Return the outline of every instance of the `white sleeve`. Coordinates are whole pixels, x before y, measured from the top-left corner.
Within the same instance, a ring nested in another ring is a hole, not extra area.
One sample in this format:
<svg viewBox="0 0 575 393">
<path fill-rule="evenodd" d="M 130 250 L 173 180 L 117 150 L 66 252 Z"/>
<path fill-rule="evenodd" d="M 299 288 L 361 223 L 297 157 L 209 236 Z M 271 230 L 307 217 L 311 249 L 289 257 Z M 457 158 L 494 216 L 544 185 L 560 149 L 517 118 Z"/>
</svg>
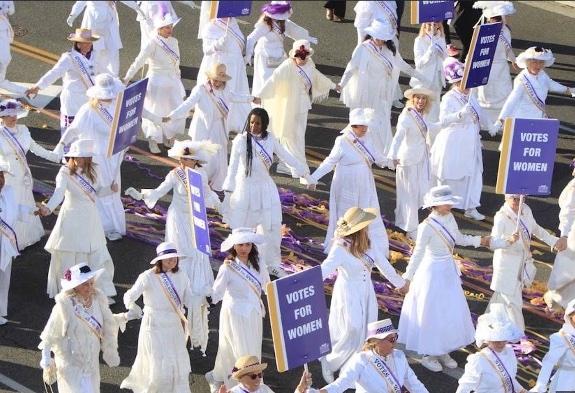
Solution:
<svg viewBox="0 0 575 393">
<path fill-rule="evenodd" d="M 322 276 L 324 280 L 334 272 L 341 264 L 342 259 L 346 257 L 345 253 L 347 252 L 341 246 L 333 245 L 330 249 L 326 258 L 321 264 Z"/>
<path fill-rule="evenodd" d="M 569 233 L 575 222 L 575 179 L 568 183 L 562 192 L 559 198 L 560 213 L 559 214 L 559 230 L 562 236 L 568 236 Z"/>
<path fill-rule="evenodd" d="M 456 393 L 469 393 L 476 390 L 480 383 L 481 378 L 481 374 L 478 370 L 480 369 L 479 361 L 480 363 L 480 356 L 477 352 L 476 354 L 472 354 L 467 357 L 467 361 L 464 373 L 459 380 L 459 385 Z"/>
<path fill-rule="evenodd" d="M 546 74 L 545 75 L 546 83 L 548 87 L 548 90 L 554 93 L 565 94 L 567 93 L 568 87 L 561 84 L 557 82 L 552 79 Z"/>
<path fill-rule="evenodd" d="M 242 151 L 240 144 L 245 142 L 243 137 L 239 134 L 233 139 L 230 155 L 229 163 L 225 180 L 224 181 L 222 187 L 223 190 L 233 192 L 235 188 L 235 184 L 236 176 L 238 169 L 240 161 L 240 155 Z"/>
<path fill-rule="evenodd" d="M 361 54 L 363 50 L 361 44 L 353 50 L 352 56 L 345 69 L 340 81 L 340 85 L 342 88 L 347 84 L 354 73 L 360 66 L 361 59 L 362 55 Z"/>
<path fill-rule="evenodd" d="M 392 142 L 389 149 L 388 156 L 389 159 L 398 159 L 399 148 L 400 148 L 406 137 L 407 132 L 408 120 L 406 119 L 407 115 L 407 111 L 405 109 L 399 116 L 396 128 L 396 132 L 393 137 Z"/>
<path fill-rule="evenodd" d="M 46 206 L 52 213 L 56 207 L 60 205 L 64 199 L 64 195 L 67 187 L 67 175 L 63 172 L 68 169 L 62 167 L 58 173 L 56 177 L 56 185 L 53 193 L 51 197 L 47 203 L 46 202 Z"/>
<path fill-rule="evenodd" d="M 165 195 L 174 188 L 175 175 L 174 170 L 171 170 L 165 178 L 163 182 L 155 189 L 142 189 L 141 192 L 145 203 L 147 207 L 151 209 L 156 205 L 157 201 Z"/>
<path fill-rule="evenodd" d="M 125 293 L 123 297 L 123 301 L 126 309 L 130 309 L 136 301 L 143 293 L 145 289 L 147 280 L 147 275 L 143 273 L 138 276 L 136 281 L 132 287 L 127 291 Z"/>
<path fill-rule="evenodd" d="M 515 77 L 513 89 L 511 93 L 507 98 L 499 114 L 498 119 L 504 120 L 508 117 L 512 117 L 512 114 L 518 102 L 521 100 L 525 90 L 518 78 L 521 78 L 521 73 Z"/>
<path fill-rule="evenodd" d="M 63 77 L 66 72 L 71 68 L 72 64 L 70 61 L 70 56 L 68 53 L 64 53 L 53 67 L 40 78 L 36 84 L 40 89 L 44 89 L 52 84 L 59 79 Z"/>
<path fill-rule="evenodd" d="M 211 298 L 213 303 L 216 304 L 222 300 L 228 285 L 230 274 L 230 268 L 224 262 L 219 269 L 212 288 L 213 289 Z"/>
<path fill-rule="evenodd" d="M 59 155 L 54 153 L 38 144 L 37 142 L 32 139 L 30 145 L 29 150 L 34 154 L 39 157 L 43 158 L 47 160 L 55 163 L 59 163 L 60 161 Z"/>
<path fill-rule="evenodd" d="M 374 258 L 376 266 L 382 275 L 384 275 L 386 279 L 390 281 L 395 288 L 401 288 L 405 285 L 405 281 L 397 272 L 386 257 L 380 253 L 376 256 L 378 257 Z"/>
<path fill-rule="evenodd" d="M 85 9 L 87 1 L 76 1 L 73 6 L 71 10 L 70 15 L 73 15 L 77 17 L 81 12 Z"/>
<path fill-rule="evenodd" d="M 296 173 L 295 174 L 299 177 L 303 177 L 309 174 L 307 167 L 307 163 L 302 163 L 297 159 L 282 145 L 279 142 L 275 137 L 274 140 L 274 153 L 278 156 L 281 161 L 285 163 L 289 166 L 294 168 Z"/>
<path fill-rule="evenodd" d="M 403 278 L 412 281 L 418 267 L 421 263 L 428 243 L 430 242 L 432 234 L 432 230 L 429 225 L 424 222 L 418 225 L 417 237 L 414 249 L 407 266 L 406 271 L 403 275 Z"/>
<path fill-rule="evenodd" d="M 308 30 L 300 26 L 288 19 L 285 22 L 285 35 L 293 39 L 294 40 L 304 39 L 308 39 L 310 38 Z"/>
<path fill-rule="evenodd" d="M 126 80 L 131 80 L 138 71 L 144 66 L 146 62 L 151 56 L 157 44 L 154 41 L 154 39 L 150 39 L 146 46 L 142 49 L 128 69 L 124 78 Z"/>
<path fill-rule="evenodd" d="M 319 166 L 313 173 L 310 177 L 316 181 L 318 181 L 325 175 L 333 170 L 338 162 L 341 160 L 343 152 L 342 145 L 341 146 L 343 137 L 338 137 L 335 141 L 334 145 L 331 150 L 329 155 L 325 158 Z"/>
<path fill-rule="evenodd" d="M 542 360 L 542 366 L 540 370 L 534 390 L 540 392 L 546 392 L 551 374 L 554 368 L 568 349 L 565 345 L 564 341 L 560 335 L 560 333 L 555 333 L 550 336 L 549 350 Z"/>
<path fill-rule="evenodd" d="M 268 25 L 262 21 L 258 21 L 254 26 L 254 30 L 249 34 L 246 40 L 246 57 L 251 59 L 253 54 L 254 48 L 258 40 L 270 31 L 270 29 Z"/>
<path fill-rule="evenodd" d="M 168 114 L 167 118 L 168 117 L 175 119 L 182 119 L 187 118 L 191 109 L 197 104 L 201 97 L 201 93 L 202 85 L 196 85 L 192 90 L 189 95 L 184 102 L 181 103 L 178 107 Z"/>
<path fill-rule="evenodd" d="M 365 367 L 365 362 L 362 358 L 361 353 L 357 353 L 345 365 L 342 370 L 339 376 L 335 381 L 328 385 L 323 388 L 329 393 L 342 393 L 347 390 L 355 388 L 355 384 L 359 378 Z"/>
</svg>

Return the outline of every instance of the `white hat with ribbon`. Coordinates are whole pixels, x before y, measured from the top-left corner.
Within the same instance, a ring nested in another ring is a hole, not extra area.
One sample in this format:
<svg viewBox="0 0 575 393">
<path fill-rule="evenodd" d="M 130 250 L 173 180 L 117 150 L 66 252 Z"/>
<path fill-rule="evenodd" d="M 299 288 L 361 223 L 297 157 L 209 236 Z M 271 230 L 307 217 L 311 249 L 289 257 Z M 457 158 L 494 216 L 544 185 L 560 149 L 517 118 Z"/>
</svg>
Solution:
<svg viewBox="0 0 575 393">
<path fill-rule="evenodd" d="M 242 227 L 240 228 L 233 229 L 231 234 L 222 242 L 220 248 L 222 252 L 230 250 L 234 245 L 241 244 L 249 243 L 260 244 L 264 242 L 264 236 L 255 232 L 253 228 Z"/>
<path fill-rule="evenodd" d="M 61 284 L 62 290 L 66 290 L 65 291 L 73 289 L 89 280 L 93 278 L 96 279 L 104 272 L 104 268 L 94 271 L 85 263 L 80 263 L 73 266 L 64 272 L 64 276 L 61 280 Z"/>
<path fill-rule="evenodd" d="M 90 139 L 80 139 L 73 142 L 70 147 L 69 152 L 65 153 L 65 157 L 79 157 L 77 158 L 86 157 L 94 157 L 94 149 L 95 141 Z"/>
<path fill-rule="evenodd" d="M 7 117 L 9 116 L 14 117 L 18 117 L 26 112 L 26 111 L 20 102 L 16 100 L 12 99 L 7 99 L 0 102 L 0 117 Z"/>
<path fill-rule="evenodd" d="M 169 242 L 162 242 L 156 247 L 156 251 L 157 255 L 155 258 L 150 261 L 150 264 L 154 264 L 158 261 L 165 259 L 176 257 L 180 257 L 184 256 L 178 253 L 176 247 L 173 243 Z"/>
<path fill-rule="evenodd" d="M 517 66 L 521 68 L 527 68 L 527 60 L 539 60 L 544 62 L 544 67 L 550 67 L 554 63 L 555 59 L 551 50 L 543 48 L 544 47 L 535 46 L 527 49 L 523 52 L 517 56 L 516 61 Z"/>
<path fill-rule="evenodd" d="M 349 116 L 349 124 L 352 126 L 358 126 L 362 125 L 365 126 L 369 126 L 373 118 L 373 109 L 369 108 L 355 108 L 350 111 Z"/>
<path fill-rule="evenodd" d="M 397 31 L 390 24 L 378 19 L 376 19 L 364 30 L 365 34 L 369 34 L 373 38 L 385 41 L 391 40 L 396 37 Z"/>
<path fill-rule="evenodd" d="M 123 83 L 116 77 L 107 73 L 103 73 L 96 76 L 94 80 L 94 85 L 87 89 L 86 95 L 91 98 L 106 100 L 113 99 L 124 89 Z"/>
<path fill-rule="evenodd" d="M 393 334 L 397 334 L 397 330 L 394 327 L 391 319 L 386 319 L 378 321 L 369 323 L 367 329 L 367 333 L 366 340 L 373 338 L 380 339 L 384 339 L 388 336 Z"/>
<path fill-rule="evenodd" d="M 511 1 L 477 1 L 473 4 L 473 8 L 478 9 L 482 9 L 483 15 L 487 18 L 491 18 L 497 16 L 504 16 L 511 15 L 515 13 L 515 7 Z"/>
<path fill-rule="evenodd" d="M 181 19 L 181 18 L 176 16 L 169 12 L 167 12 L 167 13 L 155 15 L 153 19 L 153 26 L 156 30 L 169 25 L 175 26 Z"/>
<path fill-rule="evenodd" d="M 516 342 L 522 337 L 523 333 L 511 320 L 508 315 L 503 304 L 497 303 L 489 305 L 489 312 L 480 316 L 478 319 L 475 336 L 476 340 L 476 345 L 480 347 L 489 342 L 503 342 Z"/>
<path fill-rule="evenodd" d="M 461 198 L 454 195 L 449 185 L 443 185 L 441 186 L 436 186 L 430 189 L 424 197 L 424 204 L 423 208 L 426 208 L 443 205 L 455 205 L 459 202 Z"/>
<path fill-rule="evenodd" d="M 194 141 L 187 140 L 183 141 L 175 141 L 173 147 L 168 150 L 168 156 L 177 159 L 186 159 L 195 160 L 203 164 L 207 163 L 212 155 L 213 156 L 220 149 L 220 145 L 213 143 L 208 140 Z"/>
</svg>

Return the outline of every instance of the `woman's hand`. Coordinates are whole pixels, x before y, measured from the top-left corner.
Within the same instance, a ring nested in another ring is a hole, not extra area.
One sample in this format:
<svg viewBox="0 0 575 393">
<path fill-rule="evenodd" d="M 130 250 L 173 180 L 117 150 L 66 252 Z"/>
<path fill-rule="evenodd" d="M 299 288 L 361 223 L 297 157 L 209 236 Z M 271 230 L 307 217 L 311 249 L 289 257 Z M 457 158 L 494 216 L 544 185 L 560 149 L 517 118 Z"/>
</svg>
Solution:
<svg viewBox="0 0 575 393">
<path fill-rule="evenodd" d="M 562 237 L 560 238 L 559 238 L 553 247 L 553 248 L 559 252 L 564 251 L 567 247 L 567 239 L 566 237 Z"/>
<path fill-rule="evenodd" d="M 43 217 L 47 216 L 51 213 L 49 209 L 44 205 L 40 205 L 38 210 L 34 212 L 34 215 L 38 216 L 38 215 Z"/>
<path fill-rule="evenodd" d="M 228 391 L 224 383 L 223 385 L 221 385 L 218 391 L 218 393 L 228 393 Z"/>
<path fill-rule="evenodd" d="M 304 371 L 298 385 L 297 384 L 296 391 L 300 393 L 304 393 L 311 387 L 312 383 L 312 374 L 309 372 L 304 370 Z"/>
<path fill-rule="evenodd" d="M 110 187 L 111 191 L 115 193 L 119 191 L 119 187 L 117 183 L 115 181 L 113 182 L 112 183 Z"/>
<path fill-rule="evenodd" d="M 254 97 L 252 102 L 257 105 L 260 105 L 261 103 L 261 98 L 259 97 Z"/>
<path fill-rule="evenodd" d="M 171 119 L 170 117 L 162 117 L 162 122 L 164 123 L 166 123 L 172 120 Z"/>
<path fill-rule="evenodd" d="M 408 293 L 410 286 L 410 281 L 408 280 L 406 280 L 404 286 L 400 288 L 397 288 L 396 291 L 402 295 L 404 295 L 404 296 Z"/>
<path fill-rule="evenodd" d="M 339 93 L 341 93 L 342 89 L 342 86 L 338 83 L 337 85 L 336 83 L 336 87 L 335 90 Z"/>
<path fill-rule="evenodd" d="M 481 246 L 489 248 L 491 241 L 491 236 L 481 236 L 480 246 L 481 244 Z"/>
<path fill-rule="evenodd" d="M 520 236 L 518 232 L 515 232 L 512 236 L 507 239 L 507 240 L 510 245 L 515 243 L 519 238 L 519 236 Z"/>
<path fill-rule="evenodd" d="M 36 97 L 39 91 L 39 87 L 37 86 L 33 86 L 33 87 L 25 91 L 25 94 L 28 99 Z"/>
</svg>

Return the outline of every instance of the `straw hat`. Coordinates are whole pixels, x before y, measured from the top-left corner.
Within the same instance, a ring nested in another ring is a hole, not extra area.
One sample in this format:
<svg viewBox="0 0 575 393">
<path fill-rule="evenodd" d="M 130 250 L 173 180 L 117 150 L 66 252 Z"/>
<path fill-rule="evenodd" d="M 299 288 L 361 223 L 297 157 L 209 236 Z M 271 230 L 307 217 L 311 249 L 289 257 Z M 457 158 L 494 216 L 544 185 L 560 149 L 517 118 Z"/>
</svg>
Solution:
<svg viewBox="0 0 575 393">
<path fill-rule="evenodd" d="M 230 250 L 234 245 L 241 244 L 249 243 L 260 244 L 264 242 L 264 236 L 260 234 L 255 233 L 255 229 L 243 227 L 241 228 L 237 228 L 232 230 L 231 234 L 222 242 L 220 248 L 222 252 Z"/>
<path fill-rule="evenodd" d="M 264 15 L 276 20 L 286 20 L 292 15 L 293 11 L 291 5 L 289 1 L 272 1 L 264 5 L 261 10 L 264 14 Z"/>
<path fill-rule="evenodd" d="M 96 76 L 94 81 L 95 85 L 87 89 L 86 94 L 88 97 L 98 99 L 103 99 L 103 100 L 116 98 L 118 94 L 124 89 L 124 86 L 120 80 L 116 77 L 107 73 L 103 73 Z"/>
<path fill-rule="evenodd" d="M 378 209 L 376 208 L 368 208 L 364 209 L 357 207 L 352 207 L 347 210 L 343 217 L 338 220 L 336 225 L 335 234 L 339 237 L 344 237 L 352 234 L 367 226 L 377 217 Z"/>
<path fill-rule="evenodd" d="M 206 71 L 206 76 L 211 80 L 215 80 L 224 82 L 229 81 L 232 77 L 226 73 L 227 69 L 225 64 L 221 63 L 214 63 L 210 68 L 210 69 Z"/>
<path fill-rule="evenodd" d="M 97 41 L 100 37 L 99 35 L 92 34 L 92 30 L 91 29 L 83 28 L 77 28 L 74 33 L 70 33 L 67 38 L 68 40 L 73 42 L 90 43 Z"/>
<path fill-rule="evenodd" d="M 259 359 L 255 356 L 241 356 L 236 362 L 232 371 L 232 378 L 238 380 L 242 377 L 248 374 L 257 373 L 261 372 L 267 368 L 267 363 L 260 363 Z"/>
<path fill-rule="evenodd" d="M 436 186 L 430 189 L 424 197 L 424 204 L 423 208 L 426 208 L 443 205 L 454 205 L 458 203 L 461 198 L 454 195 L 449 185 L 444 185 L 442 186 Z"/>
<path fill-rule="evenodd" d="M 4 117 L 11 116 L 17 117 L 25 112 L 26 112 L 21 103 L 13 99 L 7 99 L 0 102 L 0 117 Z"/>
<path fill-rule="evenodd" d="M 369 126 L 372 120 L 373 116 L 373 109 L 369 108 L 355 108 L 350 111 L 349 118 L 349 124 L 353 126 Z"/>
<path fill-rule="evenodd" d="M 186 140 L 184 141 L 175 141 L 174 146 L 168 150 L 168 156 L 177 159 L 186 159 L 195 160 L 202 164 L 207 163 L 211 156 L 212 156 L 220 149 L 220 145 L 213 143 L 208 140 L 194 141 Z"/>
<path fill-rule="evenodd" d="M 398 333 L 394 327 L 391 319 L 385 319 L 378 321 L 372 322 L 368 324 L 366 340 L 373 338 L 380 339 L 385 339 L 387 336 Z"/>
<path fill-rule="evenodd" d="M 314 51 L 312 47 L 311 49 L 310 43 L 308 40 L 302 39 L 301 40 L 297 40 L 293 42 L 292 48 L 289 52 L 289 57 L 291 58 L 295 57 L 296 51 L 302 49 L 307 50 L 305 51 L 309 52 L 307 56 L 311 57 L 312 55 L 313 57 Z"/>
<path fill-rule="evenodd" d="M 516 61 L 517 66 L 521 68 L 526 68 L 527 64 L 527 60 L 539 60 L 544 61 L 544 67 L 550 67 L 554 63 L 555 59 L 551 51 L 551 50 L 540 47 L 531 47 L 526 50 L 517 56 Z"/>
<path fill-rule="evenodd" d="M 429 101 L 433 99 L 433 92 L 430 90 L 426 88 L 422 87 L 415 87 L 410 89 L 409 89 L 404 92 L 404 97 L 410 99 L 415 95 L 425 95 Z"/>
<path fill-rule="evenodd" d="M 169 242 L 162 242 L 156 247 L 156 251 L 157 255 L 155 258 L 150 261 L 150 264 L 154 264 L 158 261 L 165 259 L 176 257 L 180 257 L 184 256 L 178 253 L 176 247 L 173 243 Z"/>
<path fill-rule="evenodd" d="M 490 306 L 489 313 L 479 316 L 475 335 L 476 341 L 476 345 L 480 347 L 489 342 L 498 341 L 514 342 L 519 340 L 523 334 L 521 330 L 511 321 L 506 312 L 503 304 L 492 304 Z"/>
<path fill-rule="evenodd" d="M 388 23 L 382 21 L 378 19 L 376 19 L 364 30 L 365 34 L 369 34 L 372 38 L 379 39 L 385 41 L 391 40 L 396 37 L 397 31 Z"/>
<path fill-rule="evenodd" d="M 447 57 L 443 63 L 443 73 L 448 83 L 454 83 L 462 80 L 464 72 L 464 68 L 465 68 L 464 64 L 455 58 L 451 57 Z"/>
<path fill-rule="evenodd" d="M 473 8 L 478 9 L 482 9 L 484 17 L 488 19 L 497 16 L 505 16 L 510 15 L 515 13 L 515 7 L 511 1 L 477 1 L 473 4 Z"/>
<path fill-rule="evenodd" d="M 90 139 L 81 139 L 73 142 L 70 147 L 69 151 L 63 156 L 68 157 L 74 157 L 78 158 L 83 157 L 83 158 L 88 157 L 94 157 L 94 149 L 95 141 Z"/>
<path fill-rule="evenodd" d="M 166 13 L 162 15 L 159 14 L 154 17 L 153 22 L 153 28 L 156 30 L 166 26 L 171 25 L 175 26 L 181 19 L 181 18 L 176 16 L 169 12 Z"/>
<path fill-rule="evenodd" d="M 64 291 L 70 290 L 75 288 L 80 285 L 93 278 L 97 279 L 104 271 L 104 269 L 99 269 L 93 272 L 90 267 L 85 263 L 80 263 L 73 266 L 69 269 L 64 272 L 64 277 L 61 281 L 61 286 Z"/>
</svg>

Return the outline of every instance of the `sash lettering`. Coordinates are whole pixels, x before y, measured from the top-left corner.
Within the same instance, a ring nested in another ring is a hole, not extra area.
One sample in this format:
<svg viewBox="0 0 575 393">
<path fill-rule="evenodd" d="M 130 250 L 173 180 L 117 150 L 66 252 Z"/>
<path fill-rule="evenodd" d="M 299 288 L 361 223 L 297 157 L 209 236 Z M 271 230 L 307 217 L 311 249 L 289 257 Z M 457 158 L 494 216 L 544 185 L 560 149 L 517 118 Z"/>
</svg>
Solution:
<svg viewBox="0 0 575 393">
<path fill-rule="evenodd" d="M 386 383 L 393 393 L 402 393 L 402 386 L 397 379 L 391 370 L 383 360 L 378 356 L 374 353 L 372 358 L 369 364 L 373 367 Z"/>
<path fill-rule="evenodd" d="M 185 172 L 181 168 L 177 167 L 179 168 L 175 168 L 175 172 L 179 179 L 183 184 L 186 189 L 188 186 L 188 184 Z"/>
<path fill-rule="evenodd" d="M 572 335 L 567 333 L 562 330 L 561 329 L 560 333 L 562 337 L 563 337 L 567 344 L 567 345 L 573 353 L 575 356 L 575 337 Z"/>
<path fill-rule="evenodd" d="M 8 239 L 13 245 L 18 252 L 20 250 L 19 249 L 16 232 L 14 230 L 11 226 L 0 217 L 0 235 L 5 236 L 8 238 Z"/>
<path fill-rule="evenodd" d="M 260 143 L 256 137 L 252 137 L 252 140 L 255 144 L 254 148 L 259 157 L 264 165 L 269 170 L 273 162 L 272 156 L 265 150 L 264 146 Z"/>
<path fill-rule="evenodd" d="M 490 349 L 490 351 L 493 355 L 495 359 L 490 359 L 485 353 L 481 352 L 481 354 L 496 371 L 502 382 L 505 392 L 506 393 L 515 393 L 515 389 L 513 384 L 513 380 L 511 376 L 498 356 L 494 351 Z"/>
<path fill-rule="evenodd" d="M 417 125 L 424 140 L 426 140 L 428 129 L 427 125 L 425 121 L 422 116 L 418 113 L 418 111 L 412 108 L 408 108 L 408 112 Z"/>
<path fill-rule="evenodd" d="M 80 175 L 78 174 L 68 174 L 69 178 L 72 182 L 74 184 L 81 189 L 90 200 L 94 203 L 96 202 L 97 191 L 95 189 L 90 183 L 90 182 Z"/>
<path fill-rule="evenodd" d="M 229 262 L 228 266 L 237 274 L 246 281 L 251 289 L 257 297 L 257 298 L 261 300 L 262 285 L 260 281 L 245 267 L 240 263 L 235 260 Z"/>
<path fill-rule="evenodd" d="M 101 340 L 103 337 L 103 328 L 100 322 L 83 307 L 72 298 L 72 303 L 75 315 L 83 322 L 87 325 L 92 332 Z"/>
<path fill-rule="evenodd" d="M 312 82 L 312 81 L 305 71 L 300 66 L 296 65 L 296 71 L 297 73 L 300 77 L 304 85 L 305 89 L 308 94 L 311 94 Z"/>
<path fill-rule="evenodd" d="M 346 134 L 346 139 L 351 146 L 359 152 L 364 159 L 368 166 L 372 167 L 371 166 L 376 160 L 372 153 L 369 150 L 354 134 L 352 130 Z"/>
<path fill-rule="evenodd" d="M 222 29 L 227 33 L 230 33 L 233 38 L 234 38 L 240 49 L 243 54 L 245 47 L 245 41 L 243 35 L 241 35 L 241 32 L 237 32 L 226 23 L 221 20 L 222 19 L 217 19 L 216 22 L 216 26 L 217 26 Z"/>
<path fill-rule="evenodd" d="M 180 319 L 186 336 L 188 336 L 188 327 L 187 320 L 184 314 L 183 309 L 183 305 L 180 297 L 176 290 L 175 286 L 170 278 L 167 273 L 161 271 L 157 276 L 163 291 L 170 304 Z"/>
<path fill-rule="evenodd" d="M 454 95 L 457 100 L 465 106 L 468 102 L 468 97 L 454 91 Z M 479 115 L 477 111 L 474 106 L 470 104 L 470 106 L 472 109 L 472 113 L 473 119 L 475 123 L 479 124 Z"/>
<path fill-rule="evenodd" d="M 16 136 L 11 133 L 7 127 L 3 127 L 2 131 L 2 135 L 7 139 L 9 145 L 11 146 L 18 158 L 19 163 L 22 165 L 26 173 L 26 176 L 29 176 L 32 180 L 32 175 L 28 166 L 26 158 L 26 152 L 20 143 L 17 139 Z"/>
<path fill-rule="evenodd" d="M 434 218 L 429 216 L 426 220 L 430 226 L 440 237 L 444 242 L 452 254 L 454 249 L 456 242 L 453 236 L 446 227 Z"/>
<path fill-rule="evenodd" d="M 169 46 L 166 42 L 157 35 L 154 38 L 154 42 L 163 49 L 166 54 L 170 57 L 175 64 L 177 64 L 180 60 L 180 56 L 172 49 Z"/>
<path fill-rule="evenodd" d="M 371 271 L 375 265 L 375 262 L 373 258 L 366 253 L 364 253 L 362 257 L 359 258 L 364 265 L 368 272 L 372 272 Z"/>
<path fill-rule="evenodd" d="M 505 47 L 505 51 L 508 58 L 513 58 L 513 53 L 511 44 L 509 40 L 504 36 L 503 31 L 502 31 L 499 36 L 499 40 L 503 45 Z"/>
<path fill-rule="evenodd" d="M 393 27 L 395 29 L 397 29 L 397 21 L 396 16 L 393 10 L 389 8 L 386 1 L 376 1 L 376 2 L 382 9 L 386 15 L 387 18 L 390 23 Z"/>
<path fill-rule="evenodd" d="M 520 80 L 526 90 L 528 96 L 536 107 L 543 112 L 543 117 L 547 117 L 545 110 L 545 103 L 537 94 L 534 87 L 525 74 L 523 74 Z"/>
<path fill-rule="evenodd" d="M 113 120 L 113 117 L 107 109 L 100 103 L 98 103 L 97 106 L 97 112 L 101 117 L 107 124 L 111 125 Z"/>
<path fill-rule="evenodd" d="M 70 50 L 70 55 L 81 77 L 81 79 L 87 89 L 88 88 L 94 86 L 94 83 L 91 77 L 92 73 L 88 71 L 84 63 L 83 56 L 79 54 L 77 54 Z M 94 54 L 92 51 L 92 57 Z"/>
<path fill-rule="evenodd" d="M 229 108 L 225 101 L 221 98 L 216 95 L 210 82 L 208 81 L 204 86 L 207 92 L 208 92 L 208 96 L 212 101 L 216 107 L 219 111 L 224 120 L 226 120 L 229 112 Z"/>
<path fill-rule="evenodd" d="M 283 38 L 285 35 L 286 34 L 282 32 L 279 26 L 275 20 L 271 22 L 273 23 L 272 24 L 271 31 L 272 31 L 279 35 L 279 36 Z"/>
<path fill-rule="evenodd" d="M 372 40 L 370 40 L 365 42 L 361 45 L 364 45 L 366 49 L 367 49 L 385 66 L 387 74 L 390 75 L 393 69 L 393 64 L 391 60 L 387 58 L 387 57 L 383 52 L 382 50 L 378 48 Z"/>
</svg>

